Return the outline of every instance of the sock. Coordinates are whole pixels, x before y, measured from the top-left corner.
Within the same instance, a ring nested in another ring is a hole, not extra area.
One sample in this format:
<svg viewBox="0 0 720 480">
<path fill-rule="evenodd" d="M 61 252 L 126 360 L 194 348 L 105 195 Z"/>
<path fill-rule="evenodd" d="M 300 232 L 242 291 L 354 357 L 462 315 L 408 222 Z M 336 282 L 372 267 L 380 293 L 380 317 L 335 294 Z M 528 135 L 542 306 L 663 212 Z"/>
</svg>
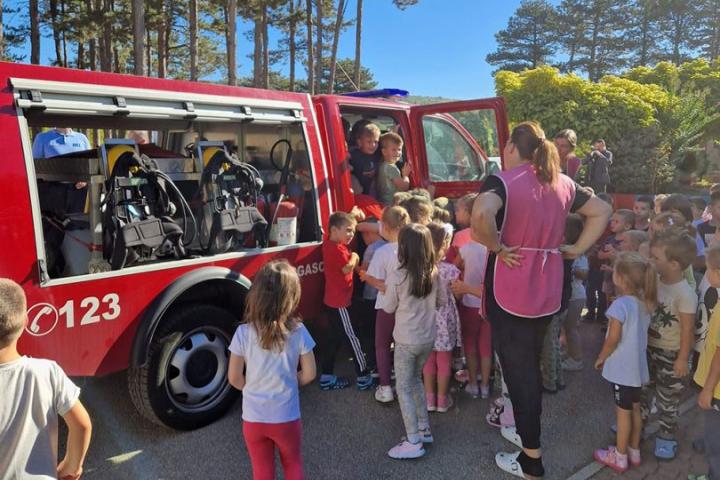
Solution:
<svg viewBox="0 0 720 480">
<path fill-rule="evenodd" d="M 532 458 L 526 455 L 524 451 L 521 451 L 520 455 L 518 456 L 517 460 L 521 467 L 524 474 L 540 477 L 544 476 L 544 469 L 541 458 Z"/>
</svg>

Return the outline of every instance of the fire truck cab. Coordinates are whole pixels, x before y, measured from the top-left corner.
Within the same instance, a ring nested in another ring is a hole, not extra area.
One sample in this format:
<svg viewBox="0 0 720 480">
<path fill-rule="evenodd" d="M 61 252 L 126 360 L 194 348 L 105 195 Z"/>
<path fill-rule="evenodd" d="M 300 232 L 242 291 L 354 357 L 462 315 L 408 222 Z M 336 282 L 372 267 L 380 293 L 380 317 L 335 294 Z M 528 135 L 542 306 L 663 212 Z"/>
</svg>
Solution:
<svg viewBox="0 0 720 480">
<path fill-rule="evenodd" d="M 412 164 L 411 183 L 452 198 L 477 189 L 484 177 L 500 167 L 500 154 L 509 132 L 502 98 L 416 106 L 388 99 L 303 94 L 0 62 L 0 138 L 4 153 L 0 166 L 0 189 L 5 193 L 0 213 L 0 276 L 20 282 L 28 298 L 28 323 L 19 345 L 21 353 L 55 360 L 72 376 L 98 376 L 127 369 L 130 397 L 140 413 L 154 422 L 180 429 L 198 428 L 220 417 L 238 396 L 226 379 L 229 340 L 242 319 L 244 299 L 256 270 L 272 259 L 285 258 L 297 268 L 304 289 L 299 313 L 310 323 L 321 314 L 323 282 L 321 244 L 329 215 L 336 210 L 350 211 L 355 202 L 348 159 L 348 127 L 360 119 L 372 120 L 383 131 L 396 130 L 405 140 L 403 160 Z M 68 128 L 87 135 L 91 147 L 49 157 L 33 146 L 42 131 Z"/>
</svg>

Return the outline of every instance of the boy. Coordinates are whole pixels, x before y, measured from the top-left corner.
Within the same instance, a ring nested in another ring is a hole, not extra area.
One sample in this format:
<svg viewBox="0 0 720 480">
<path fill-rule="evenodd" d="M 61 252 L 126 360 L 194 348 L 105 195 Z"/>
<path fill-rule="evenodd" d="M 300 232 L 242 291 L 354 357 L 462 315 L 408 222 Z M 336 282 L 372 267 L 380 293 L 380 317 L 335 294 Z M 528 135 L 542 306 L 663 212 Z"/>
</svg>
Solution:
<svg viewBox="0 0 720 480">
<path fill-rule="evenodd" d="M 624 209 L 619 209 L 611 216 L 610 225 L 610 234 L 605 241 L 597 255 L 600 262 L 600 268 L 603 272 L 603 277 L 602 292 L 604 299 L 601 305 L 598 305 L 597 319 L 604 323 L 606 322 L 605 313 L 609 299 L 614 293 L 614 285 L 612 279 L 612 263 L 620 247 L 621 239 L 624 233 L 629 231 L 633 228 L 635 221 L 635 216 L 632 210 Z"/>
<path fill-rule="evenodd" d="M 694 381 L 703 388 L 697 400 L 700 408 L 706 411 L 704 415 L 704 447 L 706 459 L 709 466 L 709 479 L 720 478 L 720 427 L 720 348 L 720 311 L 715 311 L 711 318 L 708 334 L 703 347 L 694 377 Z M 712 289 L 720 288 L 720 245 L 713 245 L 706 250 L 706 279 Z"/>
<path fill-rule="evenodd" d="M 639 230 L 630 230 L 623 233 L 619 236 L 620 243 L 619 246 L 619 250 L 623 252 L 638 252 L 642 244 L 648 241 L 649 237 L 647 232 Z"/>
<path fill-rule="evenodd" d="M 711 194 L 710 201 L 708 206 L 710 217 L 710 219 L 697 225 L 697 231 L 705 247 L 708 247 L 717 241 L 717 237 L 716 235 L 718 226 L 720 226 L 720 191 Z"/>
<path fill-rule="evenodd" d="M 346 388 L 350 384 L 347 379 L 334 375 L 335 358 L 345 335 L 352 346 L 358 375 L 356 383 L 359 390 L 369 389 L 373 383 L 372 377 L 367 370 L 366 360 L 360 341 L 354 332 L 348 308 L 352 304 L 353 288 L 353 273 L 359 262 L 359 257 L 356 252 L 351 252 L 348 246 L 353 239 L 357 222 L 353 216 L 344 212 L 334 212 L 329 219 L 329 235 L 322 245 L 325 284 L 324 301 L 327 313 L 328 329 L 322 363 L 322 374 L 320 380 L 321 390 L 334 390 Z"/>
<path fill-rule="evenodd" d="M 408 191 L 410 187 L 409 175 L 411 170 L 409 162 L 405 162 L 401 170 L 397 168 L 396 164 L 402 158 L 403 140 L 397 133 L 389 132 L 382 135 L 379 139 L 382 162 L 378 170 L 377 183 L 378 200 L 384 205 L 388 205 L 392 204 L 394 194 L 399 191 Z"/>
<path fill-rule="evenodd" d="M 423 225 L 427 225 L 432 222 L 433 210 L 433 206 L 431 201 L 422 196 L 417 195 L 413 195 L 409 198 L 403 201 L 398 205 L 405 209 L 409 214 L 411 223 L 415 223 Z"/>
<path fill-rule="evenodd" d="M 657 401 L 660 428 L 655 441 L 655 456 L 660 459 L 669 460 L 675 457 L 677 449 L 675 434 L 680 401 L 683 389 L 683 377 L 688 376 L 688 363 L 694 340 L 694 319 L 697 306 L 697 298 L 695 292 L 684 277 L 684 271 L 692 262 L 696 255 L 695 240 L 686 232 L 671 229 L 663 231 L 656 232 L 650 244 L 650 257 L 655 266 L 659 276 L 658 287 L 658 306 L 652 317 L 648 335 L 648 361 L 650 373 L 650 382 L 643 388 L 641 410 L 644 423 L 648 417 L 653 396 Z"/>
<path fill-rule="evenodd" d="M 353 130 L 353 134 L 356 140 L 356 147 L 350 149 L 350 163 L 354 175 L 362 186 L 362 192 L 357 192 L 369 195 L 373 193 L 374 181 L 376 174 L 376 167 L 377 159 L 376 152 L 380 136 L 380 130 L 374 123 L 364 123 L 356 126 Z M 358 131 L 355 132 L 356 127 Z"/>
<path fill-rule="evenodd" d="M 41 478 L 78 479 L 82 473 L 84 460 L 91 437 L 91 422 L 87 412 L 79 399 L 80 390 L 55 362 L 21 356 L 17 350 L 17 343 L 27 321 L 25 294 L 18 284 L 8 279 L 0 279 L 0 386 L 0 466 L 5 471 L 0 471 L 0 479 Z M 67 445 L 65 458 L 57 464 L 58 415 L 63 417 L 68 427 Z"/>
<path fill-rule="evenodd" d="M 645 232 L 649 230 L 651 213 L 653 213 L 654 203 L 651 197 L 647 196 L 638 196 L 635 201 L 633 207 L 633 212 L 635 215 L 635 223 L 633 229 Z"/>
</svg>

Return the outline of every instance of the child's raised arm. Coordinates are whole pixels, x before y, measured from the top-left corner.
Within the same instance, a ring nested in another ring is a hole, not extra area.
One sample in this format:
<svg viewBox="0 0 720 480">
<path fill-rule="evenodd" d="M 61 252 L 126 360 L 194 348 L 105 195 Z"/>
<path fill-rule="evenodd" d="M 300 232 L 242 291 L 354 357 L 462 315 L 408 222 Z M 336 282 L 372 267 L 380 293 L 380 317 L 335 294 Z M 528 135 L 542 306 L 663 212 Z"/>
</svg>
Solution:
<svg viewBox="0 0 720 480">
<path fill-rule="evenodd" d="M 89 447 L 92 430 L 92 426 L 90 418 L 82 403 L 78 400 L 75 404 L 63 417 L 67 425 L 68 429 L 67 447 L 64 459 L 58 464 L 57 469 L 58 478 L 61 479 L 67 478 L 78 479 L 82 473 L 85 456 Z"/>
<path fill-rule="evenodd" d="M 612 317 L 608 317 L 608 328 L 607 335 L 600 353 L 596 361 L 594 366 L 596 369 L 600 369 L 608 358 L 616 349 L 621 339 L 622 333 L 622 325 L 619 320 Z"/>
<path fill-rule="evenodd" d="M 228 368 L 228 380 L 230 384 L 238 390 L 243 390 L 245 383 L 244 371 L 245 361 L 243 356 L 236 355 L 231 353 Z"/>
<path fill-rule="evenodd" d="M 314 355 L 312 351 L 308 351 L 310 352 L 300 355 L 300 370 L 298 373 L 298 385 L 302 386 L 306 385 L 310 383 L 315 379 L 316 375 L 316 363 Z"/>
</svg>

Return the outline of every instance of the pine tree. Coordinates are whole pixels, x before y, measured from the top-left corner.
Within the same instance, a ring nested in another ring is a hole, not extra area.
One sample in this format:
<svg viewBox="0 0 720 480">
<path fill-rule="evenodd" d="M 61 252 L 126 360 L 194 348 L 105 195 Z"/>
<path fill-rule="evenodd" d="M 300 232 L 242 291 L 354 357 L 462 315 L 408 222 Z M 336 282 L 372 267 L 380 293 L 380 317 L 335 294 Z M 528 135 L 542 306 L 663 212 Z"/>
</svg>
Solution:
<svg viewBox="0 0 720 480">
<path fill-rule="evenodd" d="M 505 70 L 518 71 L 528 68 L 534 68 L 547 63 L 556 52 L 554 31 L 556 27 L 555 9 L 545 0 L 523 0 L 520 6 L 509 20 L 507 28 L 495 34 L 499 49 L 485 57 L 488 63 Z"/>
<path fill-rule="evenodd" d="M 556 15 L 556 39 L 561 51 L 567 56 L 567 60 L 563 62 L 558 62 L 558 67 L 564 72 L 571 72 L 575 70 L 580 66 L 578 60 L 583 43 L 585 38 L 587 26 L 584 16 L 585 12 L 582 0 L 563 0 L 558 7 Z"/>
<path fill-rule="evenodd" d="M 700 23 L 699 12 L 700 0 L 660 0 L 660 15 L 662 20 L 660 26 L 662 40 L 666 50 L 663 58 L 670 61 L 677 66 L 691 58 L 692 49 L 696 42 L 694 37 L 696 26 Z"/>
<path fill-rule="evenodd" d="M 696 36 L 694 44 L 706 59 L 711 60 L 720 57 L 720 0 L 701 0 L 699 7 L 697 16 L 699 23 L 696 27 Z"/>
<path fill-rule="evenodd" d="M 645 66 L 655 64 L 660 57 L 661 50 L 659 45 L 658 30 L 660 26 L 660 0 L 636 0 L 630 7 L 630 13 L 629 17 L 630 23 L 627 30 L 626 40 L 634 52 L 629 59 L 629 63 L 633 66 Z"/>
</svg>

